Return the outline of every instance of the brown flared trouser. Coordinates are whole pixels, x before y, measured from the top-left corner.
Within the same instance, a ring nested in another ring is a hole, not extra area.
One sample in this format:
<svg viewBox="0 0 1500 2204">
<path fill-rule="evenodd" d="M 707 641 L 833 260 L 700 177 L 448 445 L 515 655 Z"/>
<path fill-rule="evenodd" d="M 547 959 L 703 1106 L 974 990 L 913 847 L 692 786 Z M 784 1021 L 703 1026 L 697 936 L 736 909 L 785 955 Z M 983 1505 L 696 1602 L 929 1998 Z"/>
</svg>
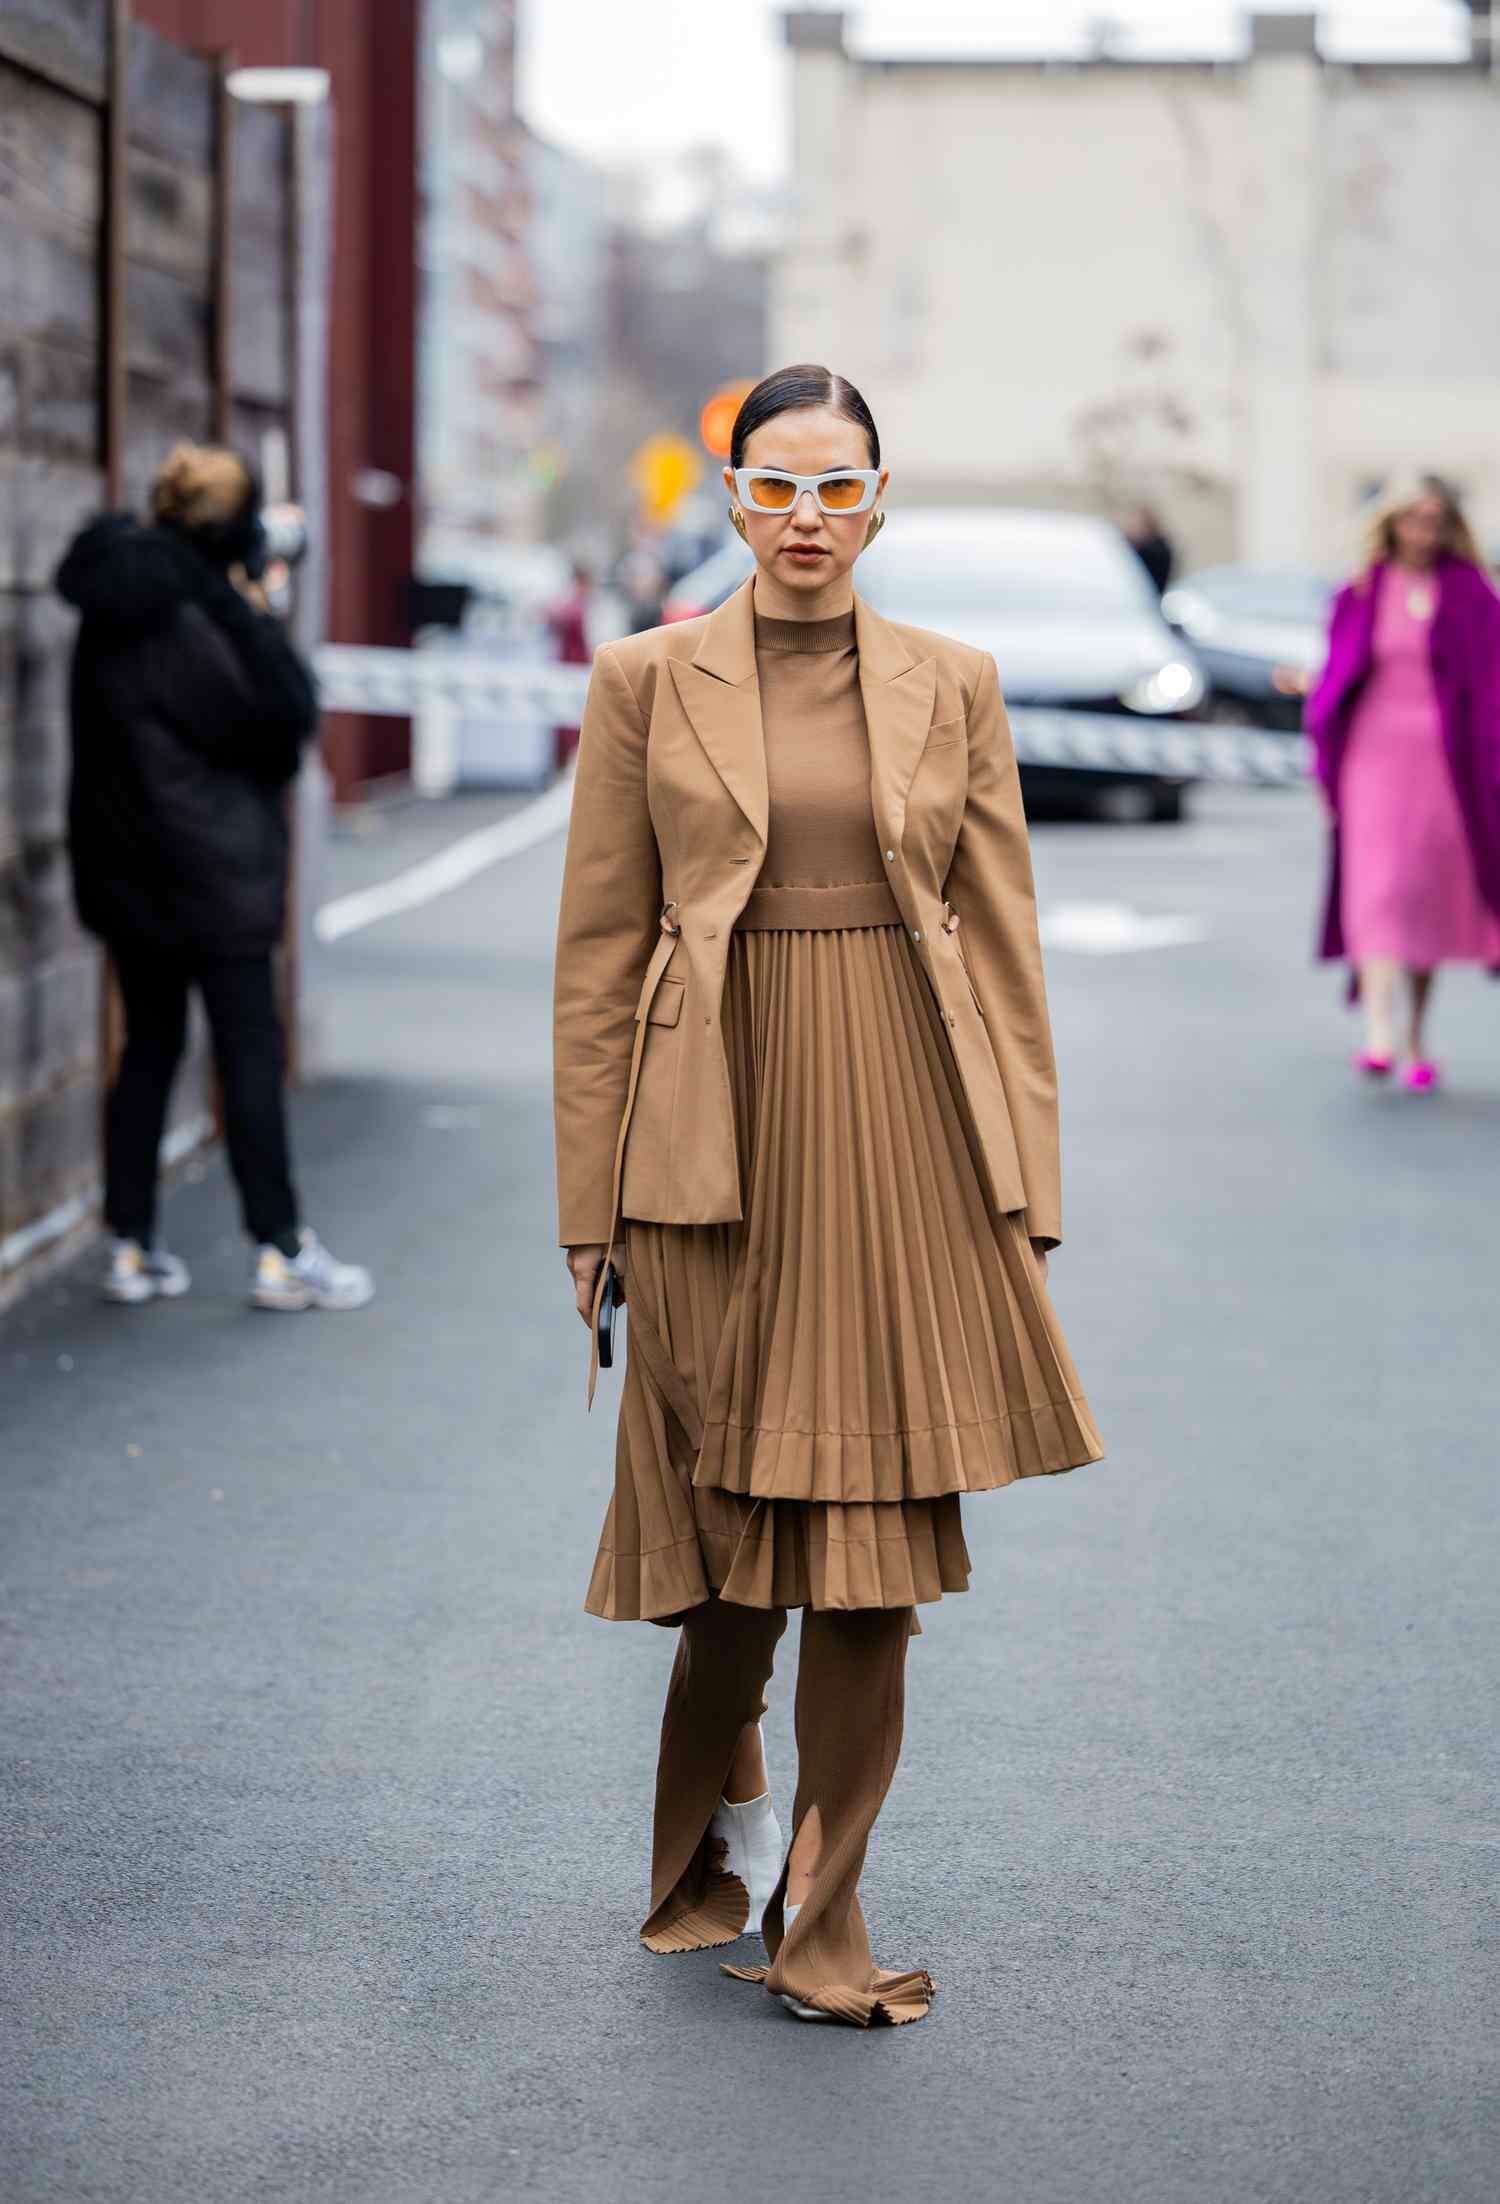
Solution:
<svg viewBox="0 0 1500 2204">
<path fill-rule="evenodd" d="M 916 2020 L 927 2012 L 934 1989 L 924 1970 L 888 1973 L 874 1966 L 857 1888 L 868 1840 L 898 1762 L 903 1731 L 905 1655 L 912 1625 L 911 1609 L 815 1610 L 803 1609 L 795 1717 L 799 1764 L 791 1842 L 810 1820 L 817 1833 L 817 1864 L 811 1889 L 788 1932 L 783 1921 L 786 1867 L 763 1920 L 770 1968 L 725 1968 L 724 1972 L 796 1998 L 855 2025 Z M 685 1615 L 664 1713 L 656 1795 L 651 1912 L 640 1934 L 649 1949 L 666 1954 L 728 1943 L 746 1931 L 750 1903 L 743 1883 L 723 1868 L 723 1849 L 708 1832 L 741 1731 L 765 1711 L 764 1691 L 787 1619 L 786 1609 L 747 1608 L 713 1597 Z"/>
</svg>

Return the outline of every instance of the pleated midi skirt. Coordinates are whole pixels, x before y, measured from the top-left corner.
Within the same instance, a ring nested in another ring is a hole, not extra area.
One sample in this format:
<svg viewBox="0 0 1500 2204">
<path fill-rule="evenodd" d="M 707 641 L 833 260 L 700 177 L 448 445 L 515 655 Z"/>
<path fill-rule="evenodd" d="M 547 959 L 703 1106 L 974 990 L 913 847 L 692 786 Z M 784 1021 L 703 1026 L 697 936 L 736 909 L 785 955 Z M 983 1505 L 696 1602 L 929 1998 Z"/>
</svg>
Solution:
<svg viewBox="0 0 1500 2204">
<path fill-rule="evenodd" d="M 968 1587 L 960 1496 L 1099 1460 L 1103 1450 L 1019 1214 L 995 1216 L 987 1205 L 964 1095 L 935 1003 L 900 925 L 734 933 L 722 1007 L 742 1181 L 742 1220 L 694 1227 L 625 1220 L 626 1348 L 614 1487 L 585 1607 L 602 1618 L 672 1621 L 714 1593 L 744 1606 L 844 1609 L 916 1606 Z"/>
</svg>

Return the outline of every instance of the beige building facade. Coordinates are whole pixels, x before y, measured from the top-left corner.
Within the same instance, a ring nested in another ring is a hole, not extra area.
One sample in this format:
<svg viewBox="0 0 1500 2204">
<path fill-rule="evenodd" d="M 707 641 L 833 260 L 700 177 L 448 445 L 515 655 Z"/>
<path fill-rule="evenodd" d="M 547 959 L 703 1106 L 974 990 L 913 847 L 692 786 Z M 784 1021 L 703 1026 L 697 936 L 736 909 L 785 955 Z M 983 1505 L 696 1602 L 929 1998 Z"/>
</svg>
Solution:
<svg viewBox="0 0 1500 2204">
<path fill-rule="evenodd" d="M 1146 497 L 1162 511 L 1191 564 L 1227 557 L 1344 563 L 1360 498 L 1395 465 L 1439 467 L 1465 486 L 1487 539 L 1500 542 L 1500 84 L 1477 64 L 1355 64 L 1323 59 L 1314 15 L 1252 16 L 1245 56 L 1232 62 L 888 60 L 856 48 L 844 13 L 801 11 L 784 17 L 792 57 L 794 215 L 773 291 L 771 351 L 775 360 L 826 359 L 858 380 L 878 413 L 898 499 L 1101 507 Z"/>
</svg>

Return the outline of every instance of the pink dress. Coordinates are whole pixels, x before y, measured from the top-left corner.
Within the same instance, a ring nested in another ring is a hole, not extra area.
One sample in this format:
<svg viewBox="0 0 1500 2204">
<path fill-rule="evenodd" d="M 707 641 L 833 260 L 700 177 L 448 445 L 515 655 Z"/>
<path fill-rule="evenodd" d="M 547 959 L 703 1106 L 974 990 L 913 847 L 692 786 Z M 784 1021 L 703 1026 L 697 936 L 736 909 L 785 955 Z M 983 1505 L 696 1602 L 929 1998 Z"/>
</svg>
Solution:
<svg viewBox="0 0 1500 2204">
<path fill-rule="evenodd" d="M 1483 902 L 1442 739 L 1439 703 L 1430 657 L 1430 634 L 1437 587 L 1390 566 L 1383 576 L 1375 620 L 1371 670 L 1355 712 L 1338 785 L 1342 866 L 1341 914 L 1348 954 L 1354 962 L 1384 957 L 1423 971 L 1445 962 L 1500 963 L 1500 923 Z"/>
</svg>

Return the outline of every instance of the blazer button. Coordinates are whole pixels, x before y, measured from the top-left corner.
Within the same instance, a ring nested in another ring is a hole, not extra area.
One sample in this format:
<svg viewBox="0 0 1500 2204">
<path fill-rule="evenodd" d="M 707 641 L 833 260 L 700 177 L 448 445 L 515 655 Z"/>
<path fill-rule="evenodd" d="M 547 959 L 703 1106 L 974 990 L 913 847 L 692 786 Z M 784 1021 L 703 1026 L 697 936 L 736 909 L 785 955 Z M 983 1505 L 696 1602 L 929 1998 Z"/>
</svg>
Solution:
<svg viewBox="0 0 1500 2204">
<path fill-rule="evenodd" d="M 921 938 L 920 930 L 914 929 L 913 936 L 914 940 L 920 942 Z"/>
<path fill-rule="evenodd" d="M 893 850 L 887 849 L 885 852 L 886 861 L 894 861 L 894 854 Z"/>
</svg>

